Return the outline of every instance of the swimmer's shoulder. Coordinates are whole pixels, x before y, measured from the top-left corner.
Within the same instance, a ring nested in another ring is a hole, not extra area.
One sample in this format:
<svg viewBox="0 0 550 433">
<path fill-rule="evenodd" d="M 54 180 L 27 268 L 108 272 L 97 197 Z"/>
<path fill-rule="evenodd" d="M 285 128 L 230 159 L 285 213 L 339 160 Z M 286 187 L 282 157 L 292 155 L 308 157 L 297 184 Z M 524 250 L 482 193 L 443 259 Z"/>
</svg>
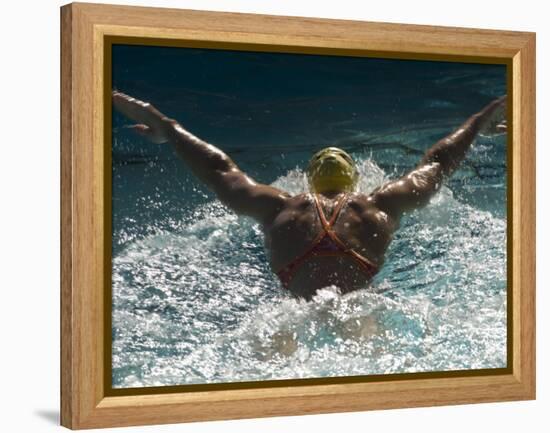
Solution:
<svg viewBox="0 0 550 433">
<path fill-rule="evenodd" d="M 278 211 L 271 221 L 264 224 L 264 231 L 268 231 L 276 227 L 284 226 L 291 222 L 294 224 L 297 219 L 301 219 L 308 218 L 312 213 L 311 209 L 315 206 L 313 199 L 310 194 L 304 193 L 286 197 L 282 206 L 278 210 Z"/>
<path fill-rule="evenodd" d="M 373 221 L 393 229 L 397 228 L 399 224 L 399 220 L 397 220 L 387 213 L 377 205 L 372 194 L 356 193 L 352 193 L 349 197 L 347 206 L 349 210 L 357 214 L 357 216 L 366 221 Z"/>
<path fill-rule="evenodd" d="M 307 209 L 314 204 L 313 196 L 309 193 L 301 193 L 299 194 L 290 196 L 286 198 L 285 202 L 285 206 L 294 210 L 302 211 Z"/>
<path fill-rule="evenodd" d="M 313 195 L 308 192 L 287 197 L 285 200 L 285 208 L 294 210 L 303 211 L 315 206 Z M 376 207 L 368 194 L 358 193 L 354 192 L 349 194 L 346 201 L 346 206 L 360 213 L 365 210 Z"/>
<path fill-rule="evenodd" d="M 283 204 L 279 208 L 277 214 L 275 218 L 280 220 L 282 216 L 283 217 L 289 215 L 297 215 L 307 213 L 314 205 L 314 201 L 312 196 L 308 193 L 303 193 L 295 195 L 290 195 L 286 197 Z"/>
<path fill-rule="evenodd" d="M 360 213 L 375 206 L 369 194 L 366 194 L 357 192 L 353 192 L 348 195 L 347 203 L 346 204 L 348 208 L 357 212 Z"/>
</svg>

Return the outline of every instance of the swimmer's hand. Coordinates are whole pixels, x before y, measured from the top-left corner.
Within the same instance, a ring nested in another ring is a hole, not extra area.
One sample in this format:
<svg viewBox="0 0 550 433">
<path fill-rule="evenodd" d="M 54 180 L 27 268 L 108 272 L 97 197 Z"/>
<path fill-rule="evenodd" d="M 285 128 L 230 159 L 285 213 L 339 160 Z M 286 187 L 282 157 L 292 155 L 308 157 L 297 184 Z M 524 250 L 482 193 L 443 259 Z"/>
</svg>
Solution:
<svg viewBox="0 0 550 433">
<path fill-rule="evenodd" d="M 480 135 L 487 136 L 492 136 L 505 134 L 507 131 L 507 123 L 506 119 L 501 121 L 494 121 L 492 122 L 483 129 L 480 133 Z"/>
<path fill-rule="evenodd" d="M 137 124 L 125 126 L 125 128 L 131 129 L 150 140 L 152 142 L 156 144 L 166 143 L 168 140 L 167 135 L 165 132 L 168 124 L 173 121 L 164 115 L 151 104 L 137 99 L 118 91 L 113 91 L 112 96 L 113 106 L 124 115 L 137 123 Z"/>
<path fill-rule="evenodd" d="M 482 123 L 480 129 L 480 134 L 485 135 L 497 135 L 507 133 L 506 104 L 507 98 L 505 94 L 491 103 L 479 114 L 482 118 Z"/>
</svg>

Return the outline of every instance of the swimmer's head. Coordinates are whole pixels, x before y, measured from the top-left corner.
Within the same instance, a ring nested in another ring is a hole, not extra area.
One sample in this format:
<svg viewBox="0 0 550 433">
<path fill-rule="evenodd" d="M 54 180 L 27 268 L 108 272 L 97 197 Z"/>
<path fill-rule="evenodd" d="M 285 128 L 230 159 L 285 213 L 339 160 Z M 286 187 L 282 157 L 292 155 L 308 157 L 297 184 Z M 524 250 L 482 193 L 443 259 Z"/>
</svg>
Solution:
<svg viewBox="0 0 550 433">
<path fill-rule="evenodd" d="M 320 193 L 338 191 L 354 191 L 358 178 L 358 172 L 354 162 L 350 155 L 343 150 L 336 147 L 327 147 L 316 153 L 310 160 L 307 170 L 307 177 L 310 188 L 315 192 Z"/>
</svg>

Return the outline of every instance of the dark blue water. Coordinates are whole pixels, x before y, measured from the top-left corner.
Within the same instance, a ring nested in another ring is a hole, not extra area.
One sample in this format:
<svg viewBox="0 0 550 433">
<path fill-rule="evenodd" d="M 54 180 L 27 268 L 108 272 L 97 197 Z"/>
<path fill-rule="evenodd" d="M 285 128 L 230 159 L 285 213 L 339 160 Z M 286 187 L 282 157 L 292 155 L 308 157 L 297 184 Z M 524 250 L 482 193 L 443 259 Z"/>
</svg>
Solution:
<svg viewBox="0 0 550 433">
<path fill-rule="evenodd" d="M 252 221 L 232 214 L 196 181 L 167 145 L 152 145 L 123 127 L 129 122 L 116 112 L 113 119 L 113 387 L 128 387 L 214 382 L 505 367 L 506 355 L 506 135 L 479 137 L 461 168 L 426 208 L 408 215 L 388 252 L 386 265 L 369 288 L 341 297 L 335 288 L 327 288 L 310 304 L 289 298 L 269 270 L 259 227 Z M 357 159 L 362 176 L 360 190 L 366 192 L 413 167 L 427 148 L 493 99 L 506 92 L 505 66 L 452 63 L 127 46 L 113 47 L 113 87 L 151 103 L 198 136 L 220 147 L 255 179 L 297 193 L 307 190 L 302 169 L 314 151 L 331 144 L 342 147 Z"/>
</svg>

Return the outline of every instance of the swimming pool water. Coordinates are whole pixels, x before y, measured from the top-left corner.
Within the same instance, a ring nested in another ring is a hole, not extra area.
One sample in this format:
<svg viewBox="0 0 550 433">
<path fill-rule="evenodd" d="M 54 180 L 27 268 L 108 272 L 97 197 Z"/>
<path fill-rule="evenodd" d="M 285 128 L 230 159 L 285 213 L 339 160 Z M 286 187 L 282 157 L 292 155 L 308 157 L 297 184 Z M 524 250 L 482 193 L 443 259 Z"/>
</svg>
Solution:
<svg viewBox="0 0 550 433">
<path fill-rule="evenodd" d="M 321 290 L 311 303 L 293 298 L 283 290 L 275 276 L 270 272 L 259 226 L 249 219 L 236 216 L 195 180 L 167 146 L 150 145 L 124 128 L 128 121 L 115 113 L 113 125 L 113 222 L 112 297 L 113 387 L 131 387 L 492 368 L 506 367 L 506 136 L 479 137 L 463 166 L 425 208 L 405 216 L 387 255 L 386 264 L 367 288 L 342 296 L 334 286 Z M 360 190 L 366 192 L 413 167 L 428 147 L 506 89 L 504 66 L 356 59 L 247 53 L 235 53 L 120 46 L 113 51 L 113 82 L 116 88 L 149 101 L 196 134 L 222 148 L 246 171 L 258 180 L 297 193 L 307 190 L 302 169 L 314 150 L 333 144 L 348 150 L 358 162 L 361 174 Z"/>
</svg>

